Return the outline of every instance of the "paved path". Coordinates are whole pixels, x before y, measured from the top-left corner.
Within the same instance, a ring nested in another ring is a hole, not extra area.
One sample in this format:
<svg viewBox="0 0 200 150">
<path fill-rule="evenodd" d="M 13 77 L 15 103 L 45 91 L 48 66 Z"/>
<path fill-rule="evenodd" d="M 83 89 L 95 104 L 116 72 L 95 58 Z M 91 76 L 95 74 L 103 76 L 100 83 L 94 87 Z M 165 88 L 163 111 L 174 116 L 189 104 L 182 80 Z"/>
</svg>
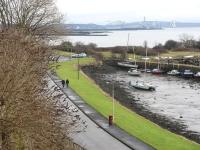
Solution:
<svg viewBox="0 0 200 150">
<path fill-rule="evenodd" d="M 88 125 L 87 131 L 83 133 L 79 133 L 78 135 L 73 136 L 73 139 L 80 145 L 85 147 L 87 149 L 96 150 L 122 150 L 126 149 L 145 150 L 151 150 L 155 149 L 153 148 L 147 144 L 139 140 L 135 137 L 129 135 L 125 132 L 114 125 L 110 127 L 108 124 L 108 120 L 95 111 L 95 110 L 85 103 L 71 88 L 65 88 L 67 87 L 63 88 L 62 89 L 62 90 L 66 95 L 70 101 L 78 107 L 81 111 L 81 117 L 82 117 L 87 121 Z M 60 87 L 61 87 L 61 81 L 57 78 L 59 77 L 51 75 L 52 80 Z M 96 124 L 93 123 L 95 122 Z"/>
<path fill-rule="evenodd" d="M 86 131 L 76 133 L 71 135 L 71 137 L 74 141 L 74 142 L 88 150 L 130 150 L 130 148 L 106 132 L 95 123 L 89 118 L 81 111 L 79 109 L 76 105 L 74 105 L 66 95 L 63 95 L 66 97 L 62 97 L 62 99 L 66 99 L 61 103 L 68 103 L 68 104 L 70 107 L 71 108 L 79 110 L 78 112 L 76 112 L 80 117 L 82 121 L 86 122 L 87 128 L 84 130 Z M 54 82 L 53 80 L 49 80 L 49 85 L 51 86 L 61 86 L 61 81 L 54 78 Z M 62 91 L 66 92 L 69 90 L 65 88 L 60 88 L 62 89 Z"/>
</svg>

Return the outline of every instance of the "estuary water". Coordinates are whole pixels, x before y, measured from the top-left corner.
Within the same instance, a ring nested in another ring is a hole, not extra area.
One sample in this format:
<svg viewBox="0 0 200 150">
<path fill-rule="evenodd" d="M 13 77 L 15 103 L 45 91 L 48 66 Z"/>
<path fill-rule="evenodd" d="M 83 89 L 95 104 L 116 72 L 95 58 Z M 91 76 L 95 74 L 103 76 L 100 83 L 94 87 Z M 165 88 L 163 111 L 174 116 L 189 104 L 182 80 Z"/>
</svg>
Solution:
<svg viewBox="0 0 200 150">
<path fill-rule="evenodd" d="M 186 34 L 193 36 L 196 40 L 200 39 L 200 27 L 195 27 L 191 28 L 167 28 L 160 30 L 139 30 L 119 31 L 112 31 L 104 33 L 102 34 L 106 34 L 109 36 L 61 36 L 56 42 L 56 44 L 59 44 L 60 42 L 68 40 L 72 42 L 82 42 L 86 44 L 91 43 L 96 43 L 99 47 L 103 47 L 122 46 L 126 46 L 127 44 L 128 34 L 130 34 L 129 46 L 130 45 L 138 45 L 136 46 L 143 45 L 143 44 L 145 40 L 149 43 L 148 44 L 149 47 L 153 47 L 155 44 L 160 43 L 164 44 L 166 41 L 170 39 L 175 40 L 179 40 L 181 35 Z"/>
<path fill-rule="evenodd" d="M 198 81 L 184 79 L 182 78 L 163 75 L 158 76 L 150 74 L 142 74 L 141 77 L 133 77 L 128 75 L 127 72 L 119 71 L 115 74 L 111 74 L 110 76 L 106 75 L 107 79 L 114 80 L 122 82 L 124 87 L 130 94 L 134 96 L 134 98 L 138 103 L 143 105 L 144 107 L 152 112 L 162 115 L 173 121 L 176 121 L 185 125 L 186 125 L 188 130 L 195 132 L 200 135 L 200 82 Z M 139 90 L 129 87 L 128 84 L 129 81 L 136 82 L 137 80 L 141 80 L 156 86 L 156 91 L 151 92 L 147 91 Z"/>
</svg>

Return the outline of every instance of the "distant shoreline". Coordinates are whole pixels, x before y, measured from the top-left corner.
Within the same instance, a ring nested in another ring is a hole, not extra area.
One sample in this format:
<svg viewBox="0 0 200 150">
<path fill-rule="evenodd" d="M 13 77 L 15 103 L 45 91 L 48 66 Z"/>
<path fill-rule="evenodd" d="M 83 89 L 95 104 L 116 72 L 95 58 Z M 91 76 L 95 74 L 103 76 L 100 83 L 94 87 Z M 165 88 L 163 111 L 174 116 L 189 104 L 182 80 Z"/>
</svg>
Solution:
<svg viewBox="0 0 200 150">
<path fill-rule="evenodd" d="M 139 30 L 163 30 L 163 28 L 148 28 L 150 29 L 144 28 L 124 28 L 120 29 L 95 29 L 79 30 L 74 30 L 70 33 L 66 34 L 66 36 L 108 36 L 108 34 L 101 34 L 104 33 L 109 33 L 111 31 L 124 31 Z"/>
<path fill-rule="evenodd" d="M 68 34 L 65 36 L 108 36 L 108 34 Z"/>
</svg>

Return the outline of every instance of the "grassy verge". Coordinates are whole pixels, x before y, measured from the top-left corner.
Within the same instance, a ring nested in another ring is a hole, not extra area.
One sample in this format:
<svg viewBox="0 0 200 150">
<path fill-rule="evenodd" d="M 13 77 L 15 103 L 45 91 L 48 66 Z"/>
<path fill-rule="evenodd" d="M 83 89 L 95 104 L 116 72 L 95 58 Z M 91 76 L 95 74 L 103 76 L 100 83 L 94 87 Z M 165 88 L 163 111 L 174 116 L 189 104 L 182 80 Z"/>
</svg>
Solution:
<svg viewBox="0 0 200 150">
<path fill-rule="evenodd" d="M 107 58 L 111 58 L 112 57 L 112 53 L 109 51 L 105 51 L 107 52 L 98 52 L 100 53 L 104 56 L 103 57 Z"/>
<path fill-rule="evenodd" d="M 73 53 L 74 55 L 74 53 L 62 51 L 60 50 L 54 50 L 54 53 L 57 55 L 68 57 L 70 57 Z"/>
<path fill-rule="evenodd" d="M 174 58 L 178 57 L 191 56 L 200 56 L 200 52 L 190 51 L 169 51 L 166 53 L 162 53 L 161 56 L 164 57 L 176 57 Z"/>
<path fill-rule="evenodd" d="M 200 56 L 200 52 L 192 51 L 168 51 L 164 53 L 162 53 L 161 52 L 160 57 L 170 57 L 177 58 L 187 56 Z M 112 53 L 109 51 L 105 52 L 99 52 L 106 58 L 110 58 L 112 57 Z M 136 55 L 136 59 L 142 59 L 140 58 L 144 57 L 146 56 Z M 132 59 L 134 58 L 133 54 L 128 54 L 128 58 L 132 58 Z M 158 56 L 147 56 L 150 57 L 152 59 L 153 59 Z M 116 56 L 118 57 L 121 55 L 117 53 Z"/>
<path fill-rule="evenodd" d="M 106 58 L 111 58 L 112 57 L 112 53 L 109 51 L 105 52 L 99 52 Z M 134 60 L 134 54 L 128 54 L 127 58 L 131 60 L 131 59 Z M 143 57 L 139 55 L 135 55 L 136 60 L 137 59 L 141 59 Z M 120 56 L 120 54 L 119 53 L 115 53 L 115 56 L 119 58 Z"/>
<path fill-rule="evenodd" d="M 161 150 L 200 150 L 200 145 L 168 131 L 160 127 L 155 124 L 124 107 L 117 102 L 115 105 L 115 122 L 118 126 L 126 131 L 130 134 L 135 136 L 142 140 L 151 145 L 155 148 Z M 56 71 L 60 78 L 64 79 L 68 78 L 70 81 L 70 85 L 86 102 L 104 116 L 108 118 L 108 115 L 112 114 L 112 101 L 110 97 L 104 94 L 100 88 L 91 80 L 86 76 L 84 74 L 80 74 L 80 80 L 77 80 L 77 70 L 76 66 L 77 60 L 72 61 L 59 63 L 59 67 Z M 80 60 L 80 64 L 87 64 L 93 62 L 93 58 L 85 58 Z"/>
</svg>

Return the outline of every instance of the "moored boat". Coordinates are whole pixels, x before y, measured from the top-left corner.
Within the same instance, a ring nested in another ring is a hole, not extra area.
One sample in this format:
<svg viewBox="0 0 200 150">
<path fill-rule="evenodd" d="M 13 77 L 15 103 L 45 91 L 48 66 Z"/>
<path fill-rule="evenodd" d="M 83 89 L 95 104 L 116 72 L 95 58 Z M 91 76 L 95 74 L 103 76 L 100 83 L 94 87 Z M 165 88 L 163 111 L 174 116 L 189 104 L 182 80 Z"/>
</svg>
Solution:
<svg viewBox="0 0 200 150">
<path fill-rule="evenodd" d="M 138 70 L 134 68 L 131 68 L 128 72 L 129 75 L 134 76 L 140 76 L 141 74 L 142 73 Z"/>
<path fill-rule="evenodd" d="M 193 76 L 196 78 L 200 78 L 200 72 L 198 72 Z"/>
<path fill-rule="evenodd" d="M 139 71 L 143 72 L 150 73 L 153 71 L 150 69 L 143 69 Z"/>
<path fill-rule="evenodd" d="M 187 69 L 188 70 L 183 70 L 185 71 L 181 73 L 181 76 L 184 77 L 194 77 L 194 74 L 191 70 Z"/>
<path fill-rule="evenodd" d="M 133 87 L 137 89 L 144 90 L 155 91 L 156 88 L 152 85 L 148 84 L 143 81 L 140 81 L 132 82 L 130 80 L 129 85 L 129 86 Z"/>
<path fill-rule="evenodd" d="M 172 76 L 176 76 L 180 75 L 180 72 L 177 70 L 172 70 L 168 72 L 167 73 L 167 74 Z"/>
<path fill-rule="evenodd" d="M 118 62 L 117 65 L 121 67 L 130 68 L 138 68 L 138 65 L 137 65 L 132 62 L 128 61 L 124 61 L 122 62 Z"/>
<path fill-rule="evenodd" d="M 153 71 L 150 69 L 146 69 L 145 73 L 146 72 L 147 73 L 151 73 Z"/>
</svg>

